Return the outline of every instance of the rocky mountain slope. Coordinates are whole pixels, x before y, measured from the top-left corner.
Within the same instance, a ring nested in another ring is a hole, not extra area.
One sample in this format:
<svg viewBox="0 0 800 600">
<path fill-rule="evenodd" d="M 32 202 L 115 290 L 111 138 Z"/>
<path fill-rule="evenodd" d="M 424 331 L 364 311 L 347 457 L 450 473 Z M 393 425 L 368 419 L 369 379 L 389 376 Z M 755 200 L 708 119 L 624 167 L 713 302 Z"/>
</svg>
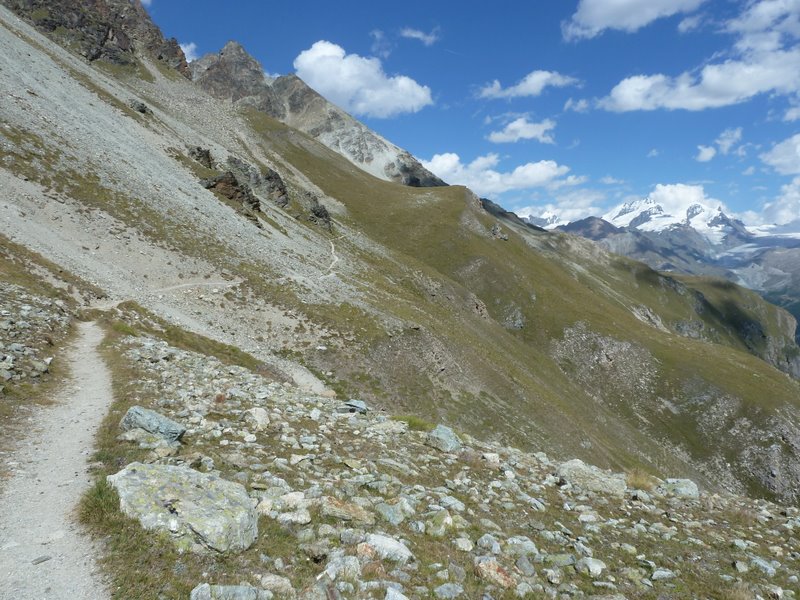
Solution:
<svg viewBox="0 0 800 600">
<path fill-rule="evenodd" d="M 602 217 L 593 217 L 558 226 L 558 230 L 592 239 L 610 251 L 642 261 L 657 270 L 696 275 L 711 275 L 724 278 L 757 291 L 768 300 L 789 310 L 796 318 L 800 316 L 800 234 L 793 233 L 796 229 L 779 230 L 773 226 L 750 231 L 741 222 L 727 216 L 719 207 L 695 204 L 676 212 L 670 212 L 650 198 L 620 205 Z"/>
<path fill-rule="evenodd" d="M 570 597 L 615 598 L 794 598 L 798 583 L 798 510 L 729 495 L 701 494 L 690 479 L 656 479 L 640 472 L 627 475 L 602 471 L 579 460 L 564 461 L 487 442 L 409 416 L 391 417 L 364 404 L 321 397 L 268 381 L 242 367 L 178 348 L 145 333 L 154 326 L 146 315 L 121 309 L 109 317 L 126 324 L 128 335 L 117 335 L 112 346 L 118 372 L 136 373 L 106 424 L 103 451 L 108 482 L 98 483 L 97 497 L 114 487 L 126 514 L 152 531 L 144 535 L 158 541 L 129 555 L 114 552 L 109 559 L 124 564 L 161 553 L 147 577 L 124 580 L 131 595 L 203 598 L 459 598 Z M 113 536 L 122 539 L 134 525 L 129 522 Z M 208 501 L 218 489 L 226 507 Z M 226 551 L 224 573 L 215 555 Z M 185 555 L 169 552 L 172 545 L 187 549 Z M 206 491 L 199 496 L 193 482 Z"/>
<path fill-rule="evenodd" d="M 213 96 L 245 106 L 250 106 L 300 131 L 304 132 L 376 177 L 410 186 L 425 187 L 447 185 L 428 171 L 409 153 L 392 144 L 325 99 L 293 74 L 272 79 L 267 77 L 262 66 L 237 43 L 231 41 L 217 54 L 209 54 L 189 65 L 193 80 L 203 89 Z"/>
<path fill-rule="evenodd" d="M 100 59 L 92 63 L 61 47 L 4 8 L 0 12 L 0 53 L 7 59 L 0 78 L 7 100 L 0 105 L 3 185 L 0 233 L 96 285 L 113 301 L 134 300 L 170 324 L 230 344 L 253 355 L 265 373 L 320 395 L 361 398 L 390 414 L 412 414 L 499 442 L 563 457 L 589 458 L 601 467 L 645 468 L 656 474 L 689 477 L 706 487 L 796 502 L 800 492 L 800 407 L 794 320 L 788 314 L 725 282 L 670 278 L 636 262 L 611 255 L 585 239 L 533 229 L 456 186 L 415 188 L 377 179 L 316 140 L 246 101 L 224 102 L 135 44 L 133 64 L 120 65 Z"/>
</svg>

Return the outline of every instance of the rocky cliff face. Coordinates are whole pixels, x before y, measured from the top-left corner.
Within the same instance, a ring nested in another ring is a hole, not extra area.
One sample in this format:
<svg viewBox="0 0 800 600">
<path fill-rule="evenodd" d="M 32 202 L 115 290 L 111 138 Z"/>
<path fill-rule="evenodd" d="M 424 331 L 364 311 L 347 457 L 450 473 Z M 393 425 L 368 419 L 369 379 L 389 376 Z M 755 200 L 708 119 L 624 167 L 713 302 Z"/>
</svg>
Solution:
<svg viewBox="0 0 800 600">
<path fill-rule="evenodd" d="M 293 74 L 272 80 L 266 77 L 262 66 L 236 42 L 230 42 L 217 54 L 208 54 L 190 65 L 193 80 L 211 95 L 255 108 L 264 113 L 308 134 L 371 174 L 382 179 L 416 187 L 446 186 L 443 181 L 424 168 L 411 154 L 389 142 L 325 99 Z"/>
<path fill-rule="evenodd" d="M 139 0 L 86 0 L 79 2 L 68 0 L 3 0 L 4 4 L 28 20 L 40 30 L 58 38 L 90 61 L 102 59 L 119 65 L 131 65 L 135 62 L 137 52 L 159 61 L 189 77 L 188 66 L 183 52 L 175 39 L 165 39 L 160 30 L 155 26 Z"/>
</svg>

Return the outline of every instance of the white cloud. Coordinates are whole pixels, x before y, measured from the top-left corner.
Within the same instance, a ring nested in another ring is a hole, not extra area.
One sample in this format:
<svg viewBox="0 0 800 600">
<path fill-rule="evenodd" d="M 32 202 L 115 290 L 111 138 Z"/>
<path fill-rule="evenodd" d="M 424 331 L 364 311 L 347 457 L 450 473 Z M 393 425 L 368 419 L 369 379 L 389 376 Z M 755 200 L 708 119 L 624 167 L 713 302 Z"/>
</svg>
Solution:
<svg viewBox="0 0 800 600">
<path fill-rule="evenodd" d="M 764 205 L 763 215 L 764 223 L 785 224 L 800 219 L 800 177 L 795 177 L 790 183 L 786 184 L 781 187 L 781 193 L 775 200 Z"/>
<path fill-rule="evenodd" d="M 191 42 L 184 44 L 179 44 L 182 51 L 183 51 L 186 58 L 187 62 L 191 62 L 199 58 L 198 49 L 196 43 Z"/>
<path fill-rule="evenodd" d="M 708 162 L 714 158 L 718 152 L 723 155 L 727 155 L 737 143 L 741 141 L 742 137 L 742 127 L 725 129 L 717 138 L 714 142 L 716 147 L 712 146 L 698 145 L 698 153 L 694 159 L 699 162 Z M 743 157 L 746 153 L 743 146 L 740 146 L 735 153 Z"/>
<path fill-rule="evenodd" d="M 658 157 L 660 153 L 658 149 L 657 148 L 653 148 L 647 153 L 646 157 L 649 158 L 653 158 Z"/>
<path fill-rule="evenodd" d="M 537 139 L 539 142 L 551 144 L 555 142 L 551 132 L 557 124 L 552 119 L 546 119 L 539 123 L 530 122 L 525 116 L 516 119 L 507 124 L 502 130 L 491 132 L 488 137 L 489 141 L 496 143 L 515 142 L 522 140 Z"/>
<path fill-rule="evenodd" d="M 703 185 L 679 183 L 675 184 L 656 184 L 648 197 L 652 200 L 663 207 L 665 213 L 672 215 L 685 215 L 687 210 L 694 205 L 699 205 L 710 211 L 714 210 L 718 207 L 722 207 L 724 211 L 729 212 L 721 201 L 707 196 Z"/>
<path fill-rule="evenodd" d="M 408 27 L 404 27 L 400 32 L 401 37 L 418 40 L 426 46 L 430 46 L 439 40 L 439 33 L 440 29 L 437 27 L 432 30 L 428 33 L 426 33 L 420 30 Z"/>
<path fill-rule="evenodd" d="M 564 111 L 571 111 L 575 112 L 582 113 L 588 112 L 589 108 L 589 102 L 585 99 L 573 100 L 573 98 L 569 98 L 566 102 L 564 106 Z"/>
<path fill-rule="evenodd" d="M 387 58 L 392 52 L 392 45 L 391 43 L 382 30 L 377 29 L 370 31 L 369 35 L 373 40 L 370 50 L 373 55 L 383 58 Z"/>
<path fill-rule="evenodd" d="M 742 172 L 742 175 L 747 176 L 751 176 L 755 174 L 755 167 L 751 165 Z"/>
<path fill-rule="evenodd" d="M 760 155 L 761 160 L 781 174 L 788 175 L 795 175 L 800 174 L 800 133 L 795 135 L 777 144 L 769 151 Z"/>
<path fill-rule="evenodd" d="M 618 179 L 611 176 L 605 176 L 600 179 L 600 182 L 606 185 L 617 185 L 626 184 L 625 180 Z"/>
<path fill-rule="evenodd" d="M 687 33 L 695 30 L 699 28 L 703 21 L 703 16 L 698 14 L 699 15 L 694 15 L 688 16 L 682 19 L 678 25 L 678 31 L 681 33 Z"/>
<path fill-rule="evenodd" d="M 579 84 L 579 80 L 559 73 L 543 70 L 535 70 L 528 74 L 519 83 L 504 89 L 497 79 L 479 90 L 479 98 L 510 98 L 532 96 L 538 96 L 548 87 L 560 87 L 571 86 Z"/>
<path fill-rule="evenodd" d="M 562 23 L 562 33 L 567 40 L 595 37 L 607 29 L 614 29 L 629 32 L 634 32 L 658 19 L 682 13 L 692 12 L 702 4 L 705 0 L 580 0 L 577 10 L 568 22 Z"/>
<path fill-rule="evenodd" d="M 696 161 L 701 162 L 708 162 L 713 159 L 717 152 L 715 148 L 709 146 L 697 145 L 698 153 L 695 158 Z"/>
<path fill-rule="evenodd" d="M 697 69 L 686 71 L 676 76 L 661 74 L 631 76 L 621 81 L 598 103 L 600 107 L 610 111 L 621 112 L 637 110 L 680 109 L 695 111 L 732 105 L 746 101 L 757 95 L 767 93 L 784 95 L 800 93 L 800 47 L 796 42 L 800 34 L 800 0 L 763 0 L 749 2 L 744 12 L 738 17 L 724 24 L 723 30 L 738 37 L 733 47 L 714 62 L 710 62 Z"/>
<path fill-rule="evenodd" d="M 786 110 L 783 120 L 789 122 L 800 120 L 800 106 L 794 106 Z"/>
<path fill-rule="evenodd" d="M 422 161 L 423 166 L 450 184 L 465 185 L 481 196 L 493 196 L 507 192 L 545 187 L 551 189 L 557 189 L 564 186 L 575 185 L 583 182 L 583 178 L 567 175 L 570 169 L 551 160 L 543 160 L 536 162 L 531 162 L 518 166 L 511 171 L 498 171 L 499 156 L 493 153 L 479 157 L 467 164 L 462 163 L 458 154 L 453 153 L 435 154 L 430 161 Z"/>
<path fill-rule="evenodd" d="M 555 196 L 554 201 L 541 205 L 531 205 L 517 208 L 513 211 L 521 217 L 536 217 L 549 221 L 548 228 L 555 227 L 595 215 L 602 214 L 603 210 L 600 206 L 606 199 L 606 194 L 598 190 L 584 189 L 577 189 Z"/>
<path fill-rule="evenodd" d="M 742 138 L 742 127 L 736 128 L 729 128 L 723 131 L 715 141 L 719 150 L 723 155 L 727 155 L 731 150 Z"/>
<path fill-rule="evenodd" d="M 327 99 L 354 114 L 380 118 L 385 118 L 408 112 L 416 112 L 433 103 L 430 88 L 419 84 L 409 77 L 401 75 L 389 76 L 384 72 L 381 62 L 378 58 L 368 58 L 353 54 L 347 54 L 342 47 L 324 40 L 315 43 L 308 49 L 300 53 L 293 63 L 298 76 Z"/>
</svg>

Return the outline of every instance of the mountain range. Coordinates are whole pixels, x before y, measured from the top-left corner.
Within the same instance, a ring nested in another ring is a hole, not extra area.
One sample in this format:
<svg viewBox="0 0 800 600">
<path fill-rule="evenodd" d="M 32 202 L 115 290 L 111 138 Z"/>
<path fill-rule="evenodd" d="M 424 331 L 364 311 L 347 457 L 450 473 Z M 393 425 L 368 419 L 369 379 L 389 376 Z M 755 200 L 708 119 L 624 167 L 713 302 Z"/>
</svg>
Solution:
<svg viewBox="0 0 800 600">
<path fill-rule="evenodd" d="M 666 211 L 648 203 L 619 210 L 610 223 L 592 220 L 584 225 L 601 243 L 536 227 L 460 186 L 446 186 L 413 158 L 325 100 L 294 75 L 273 79 L 235 42 L 188 65 L 175 40 L 165 40 L 138 1 L 5 0 L 0 12 L 0 86 L 8 98 L 0 105 L 3 187 L 0 228 L 9 255 L 28 253 L 98 290 L 92 302 L 164 320 L 155 330 L 192 332 L 251 355 L 264 373 L 319 394 L 362 399 L 379 411 L 447 423 L 464 432 L 557 456 L 587 458 L 600 466 L 684 475 L 706 487 L 795 502 L 800 498 L 800 361 L 794 317 L 726 279 L 665 273 L 620 255 L 622 243 L 668 260 L 667 248 L 653 234 L 686 238 L 674 264 L 723 246 L 729 255 L 750 239 L 738 223 L 704 207 L 667 226 Z M 32 286 L 45 271 L 35 269 L 11 283 Z M 708 274 L 723 274 L 734 269 L 710 263 Z"/>
<path fill-rule="evenodd" d="M 704 203 L 695 203 L 668 209 L 651 197 L 620 204 L 600 217 L 591 217 L 568 223 L 560 223 L 557 215 L 545 220 L 534 218 L 527 221 L 591 239 L 610 251 L 642 261 L 660 271 L 686 274 L 719 276 L 756 291 L 770 301 L 789 310 L 796 317 L 800 317 L 800 228 L 791 225 L 748 228 L 744 223 L 725 214 L 722 207 Z"/>
</svg>

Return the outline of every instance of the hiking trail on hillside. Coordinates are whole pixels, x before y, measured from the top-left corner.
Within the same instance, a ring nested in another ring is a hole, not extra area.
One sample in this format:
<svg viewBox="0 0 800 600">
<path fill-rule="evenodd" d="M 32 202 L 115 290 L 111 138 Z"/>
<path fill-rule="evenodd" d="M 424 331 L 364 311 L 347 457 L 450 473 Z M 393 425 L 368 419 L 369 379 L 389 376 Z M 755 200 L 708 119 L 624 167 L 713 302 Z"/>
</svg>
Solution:
<svg viewBox="0 0 800 600">
<path fill-rule="evenodd" d="M 56 403 L 37 412 L 26 434 L 9 460 L 10 478 L 0 483 L 0 579 L 3 593 L 18 600 L 63 599 L 85 600 L 106 598 L 109 594 L 95 563 L 97 548 L 82 531 L 76 519 L 76 508 L 81 496 L 92 482 L 87 465 L 93 451 L 95 434 L 112 401 L 111 376 L 98 351 L 104 333 L 96 322 L 78 322 L 78 337 L 67 351 L 66 359 L 71 371 L 70 381 L 56 394 Z"/>
</svg>

